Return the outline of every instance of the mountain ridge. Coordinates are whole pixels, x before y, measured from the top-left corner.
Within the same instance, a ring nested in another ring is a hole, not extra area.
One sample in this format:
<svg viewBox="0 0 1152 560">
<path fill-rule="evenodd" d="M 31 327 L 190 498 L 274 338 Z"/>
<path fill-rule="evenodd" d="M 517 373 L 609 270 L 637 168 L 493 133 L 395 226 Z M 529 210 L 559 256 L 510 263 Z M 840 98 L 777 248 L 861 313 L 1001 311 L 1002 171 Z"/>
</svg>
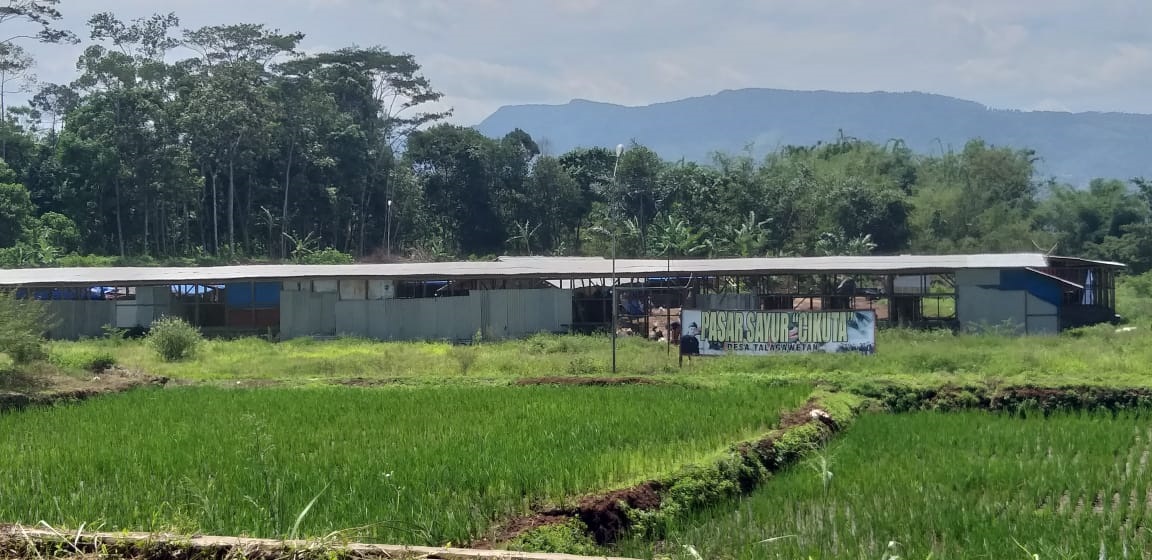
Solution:
<svg viewBox="0 0 1152 560">
<path fill-rule="evenodd" d="M 856 92 L 749 88 L 723 90 L 712 94 L 631 106 L 578 98 L 562 104 L 531 104 L 503 106 L 475 127 L 486 135 L 497 137 L 519 127 L 560 154 L 575 147 L 610 146 L 636 140 L 671 160 L 684 159 L 707 162 L 713 152 L 742 152 L 750 143 L 757 158 L 784 145 L 810 145 L 844 135 L 881 143 L 900 138 L 917 153 L 938 153 L 947 146 L 958 151 L 970 139 L 980 138 L 992 144 L 1032 149 L 1041 158 L 1037 168 L 1039 176 L 1082 185 L 1097 177 L 1128 179 L 1152 174 L 1152 164 L 1146 154 L 1152 153 L 1152 115 L 1117 111 L 1065 112 L 994 108 L 978 102 L 927 92 Z"/>
</svg>

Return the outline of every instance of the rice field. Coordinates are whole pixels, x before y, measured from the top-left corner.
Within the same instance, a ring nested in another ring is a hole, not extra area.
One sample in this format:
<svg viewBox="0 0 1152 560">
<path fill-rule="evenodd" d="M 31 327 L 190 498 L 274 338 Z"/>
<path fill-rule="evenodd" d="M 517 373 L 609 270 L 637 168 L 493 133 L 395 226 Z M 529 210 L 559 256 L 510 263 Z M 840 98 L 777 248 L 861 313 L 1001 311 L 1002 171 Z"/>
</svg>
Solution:
<svg viewBox="0 0 1152 560">
<path fill-rule="evenodd" d="M 1152 558 L 1152 419 L 1147 412 L 1128 411 L 1119 414 L 1085 413 L 1022 418 L 984 413 L 927 413 L 864 416 L 842 436 L 837 445 L 778 476 L 750 497 L 712 509 L 681 522 L 659 543 L 632 540 L 622 543 L 616 553 L 639 557 L 664 556 L 707 559 L 806 558 L 912 559 L 947 558 Z"/>
<path fill-rule="evenodd" d="M 71 405 L 0 414 L 0 521 L 107 529 L 276 537 L 290 536 L 298 515 L 315 498 L 299 529 L 299 536 L 320 536 L 346 529 L 345 537 L 405 544 L 444 545 L 487 535 L 494 520 L 526 512 L 532 505 L 633 483 L 717 453 L 731 443 L 769 431 L 781 411 L 799 406 L 812 388 L 747 384 L 707 390 L 673 385 L 392 388 L 228 389 L 206 387 L 142 390 Z"/>
</svg>

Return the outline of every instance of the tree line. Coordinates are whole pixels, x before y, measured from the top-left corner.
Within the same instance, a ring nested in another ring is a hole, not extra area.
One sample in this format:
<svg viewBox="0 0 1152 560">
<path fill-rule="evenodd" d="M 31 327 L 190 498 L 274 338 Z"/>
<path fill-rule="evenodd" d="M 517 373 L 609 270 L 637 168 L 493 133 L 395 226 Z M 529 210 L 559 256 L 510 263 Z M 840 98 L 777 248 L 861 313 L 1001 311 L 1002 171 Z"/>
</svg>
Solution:
<svg viewBox="0 0 1152 560">
<path fill-rule="evenodd" d="M 20 40 L 81 41 L 76 35 L 56 28 L 58 0 L 9 0 L 7 12 L 0 4 L 0 30 L 16 19 L 39 30 L 0 43 L 0 264 L 8 266 L 144 262 L 225 262 L 291 259 L 308 262 L 343 262 L 355 258 L 449 259 L 500 254 L 607 255 L 613 245 L 622 257 L 704 257 L 936 252 L 1046 251 L 1127 262 L 1138 271 L 1152 268 L 1152 182 L 1097 179 L 1086 190 L 1037 179 L 1035 152 L 979 141 L 933 155 L 915 154 L 899 139 L 879 144 L 843 135 L 812 146 L 786 146 L 763 159 L 744 154 L 716 154 L 711 162 L 668 161 L 633 141 L 620 151 L 590 146 L 555 155 L 521 129 L 493 139 L 473 129 L 443 122 L 451 113 L 434 109 L 443 97 L 422 74 L 415 57 L 379 47 L 352 46 L 330 52 L 302 54 L 302 36 L 251 23 L 185 29 L 173 13 L 126 21 L 106 12 L 89 19 L 74 82 L 46 85 L 30 79 L 33 65 Z M 2 92 L 31 89 L 27 105 L 7 107 Z"/>
</svg>

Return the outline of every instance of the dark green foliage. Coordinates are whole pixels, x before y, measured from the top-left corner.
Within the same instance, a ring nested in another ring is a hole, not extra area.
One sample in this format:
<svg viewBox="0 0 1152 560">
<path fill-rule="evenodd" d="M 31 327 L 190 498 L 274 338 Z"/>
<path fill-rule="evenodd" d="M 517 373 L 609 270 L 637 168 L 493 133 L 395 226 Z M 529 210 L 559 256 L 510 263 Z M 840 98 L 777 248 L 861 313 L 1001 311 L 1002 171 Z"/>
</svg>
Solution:
<svg viewBox="0 0 1152 560">
<path fill-rule="evenodd" d="M 186 321 L 177 317 L 163 317 L 153 323 L 147 338 L 148 343 L 159 355 L 165 361 L 173 362 L 192 357 L 204 340 L 202 335 L 198 328 L 191 325 Z"/>
</svg>

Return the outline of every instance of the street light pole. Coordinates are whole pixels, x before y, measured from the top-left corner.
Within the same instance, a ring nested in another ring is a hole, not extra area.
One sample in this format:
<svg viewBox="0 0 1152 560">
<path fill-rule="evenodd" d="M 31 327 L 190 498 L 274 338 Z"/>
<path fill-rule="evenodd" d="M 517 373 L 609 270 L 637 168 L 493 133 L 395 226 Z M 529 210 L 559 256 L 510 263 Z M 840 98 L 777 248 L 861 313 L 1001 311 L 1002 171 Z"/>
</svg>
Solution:
<svg viewBox="0 0 1152 560">
<path fill-rule="evenodd" d="M 612 264 L 612 322 L 611 329 L 612 351 L 612 373 L 616 375 L 617 369 L 617 346 L 618 312 L 619 303 L 618 296 L 618 283 L 616 271 L 616 248 L 617 240 L 616 221 L 614 217 L 610 215 L 612 238 L 611 258 Z M 616 160 L 614 166 L 612 178 L 613 186 L 616 187 L 617 173 L 620 159 L 624 150 L 623 144 L 619 144 L 616 149 Z"/>
<path fill-rule="evenodd" d="M 393 202 L 390 198 L 387 202 L 386 227 L 386 254 L 390 261 L 392 247 L 391 240 L 392 233 L 391 222 L 392 208 Z"/>
</svg>

